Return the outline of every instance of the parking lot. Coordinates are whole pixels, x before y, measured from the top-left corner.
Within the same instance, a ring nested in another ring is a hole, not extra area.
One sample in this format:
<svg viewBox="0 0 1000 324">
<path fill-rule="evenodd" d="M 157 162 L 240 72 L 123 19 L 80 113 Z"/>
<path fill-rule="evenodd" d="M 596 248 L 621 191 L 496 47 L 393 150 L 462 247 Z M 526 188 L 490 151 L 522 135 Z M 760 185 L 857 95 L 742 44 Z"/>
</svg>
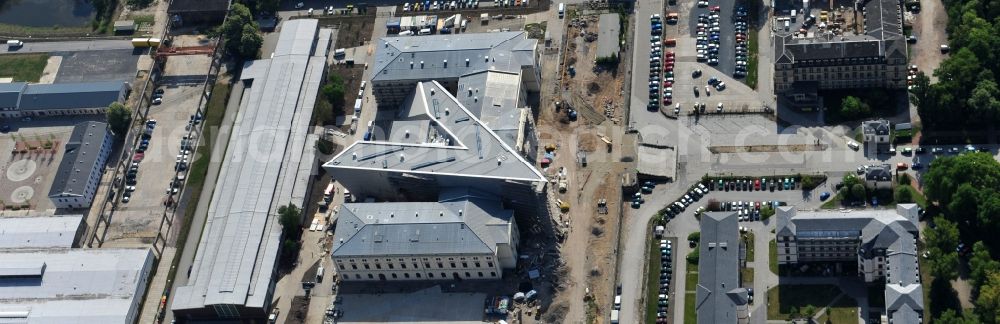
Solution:
<svg viewBox="0 0 1000 324">
<path fill-rule="evenodd" d="M 140 54 L 131 49 L 122 50 L 105 50 L 93 51 L 61 52 L 51 53 L 63 57 L 54 83 L 110 81 L 124 80 L 130 82 L 134 79 Z"/>
<path fill-rule="evenodd" d="M 725 75 L 741 77 L 746 74 L 736 74 L 736 57 L 738 44 L 742 44 L 744 49 L 739 53 L 746 57 L 746 12 L 742 10 L 742 15 L 737 13 L 735 1 L 703 1 L 697 2 L 695 7 L 690 10 L 687 21 L 687 35 L 696 39 L 696 48 L 701 49 L 700 45 L 705 46 L 705 59 L 698 61 L 706 63 Z M 737 31 L 742 33 L 742 43 L 737 43 Z M 713 52 L 713 45 L 717 48 L 717 52 Z M 738 21 L 742 22 L 742 26 L 737 26 Z"/>
<path fill-rule="evenodd" d="M 157 121 L 148 139 L 149 144 L 138 161 L 134 191 L 129 194 L 128 203 L 124 198 L 128 190 L 118 195 L 119 201 L 117 210 L 113 217 L 105 245 L 120 246 L 144 245 L 152 242 L 159 230 L 160 222 L 168 203 L 176 200 L 178 196 L 167 192 L 175 178 L 178 154 L 185 160 L 180 147 L 182 137 L 187 136 L 188 124 L 202 94 L 202 85 L 193 83 L 175 83 L 158 87 L 162 90 L 162 104 L 150 106 L 148 119 Z M 172 59 L 167 61 L 163 78 L 168 80 L 172 76 L 186 76 L 202 74 L 209 69 L 210 58 L 206 56 L 188 56 L 181 59 Z M 193 161 L 194 157 L 189 152 L 186 161 Z M 122 180 L 127 182 L 129 177 L 127 171 Z"/>
</svg>

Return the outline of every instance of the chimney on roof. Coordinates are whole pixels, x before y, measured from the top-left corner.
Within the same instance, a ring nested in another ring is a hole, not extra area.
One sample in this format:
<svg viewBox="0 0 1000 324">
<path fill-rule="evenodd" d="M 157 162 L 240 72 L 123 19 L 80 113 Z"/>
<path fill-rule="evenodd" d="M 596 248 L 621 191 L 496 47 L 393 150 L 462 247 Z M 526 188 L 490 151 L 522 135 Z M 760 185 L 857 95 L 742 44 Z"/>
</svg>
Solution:
<svg viewBox="0 0 1000 324">
<path fill-rule="evenodd" d="M 478 102 L 478 97 L 474 97 L 474 102 Z"/>
<path fill-rule="evenodd" d="M 447 60 L 443 60 L 443 67 L 446 68 L 447 68 L 447 62 L 448 64 Z"/>
<path fill-rule="evenodd" d="M 409 130 L 406 130 L 405 133 L 405 138 L 409 138 L 410 134 Z"/>
<path fill-rule="evenodd" d="M 399 157 L 401 163 L 402 162 L 405 160 L 405 156 L 402 152 Z"/>
<path fill-rule="evenodd" d="M 489 62 L 489 56 L 487 56 L 489 55 L 485 56 L 485 62 Z"/>
<path fill-rule="evenodd" d="M 356 160 L 357 158 L 357 154 L 356 152 L 352 152 L 352 160 Z"/>
<path fill-rule="evenodd" d="M 446 116 L 450 114 L 450 110 L 449 108 L 445 108 L 445 114 Z"/>
<path fill-rule="evenodd" d="M 412 70 L 414 66 L 414 62 L 411 61 L 410 63 L 410 67 Z"/>
<path fill-rule="evenodd" d="M 420 63 L 421 65 L 422 70 L 424 67 L 424 61 L 421 61 Z"/>
<path fill-rule="evenodd" d="M 469 59 L 465 59 L 465 66 L 468 67 L 470 66 L 470 62 Z"/>
<path fill-rule="evenodd" d="M 441 212 L 439 212 L 439 216 L 442 217 L 443 217 L 443 213 L 444 215 L 443 211 Z"/>
<path fill-rule="evenodd" d="M 463 216 L 463 210 L 460 209 L 458 212 L 458 214 L 459 216 Z"/>
</svg>

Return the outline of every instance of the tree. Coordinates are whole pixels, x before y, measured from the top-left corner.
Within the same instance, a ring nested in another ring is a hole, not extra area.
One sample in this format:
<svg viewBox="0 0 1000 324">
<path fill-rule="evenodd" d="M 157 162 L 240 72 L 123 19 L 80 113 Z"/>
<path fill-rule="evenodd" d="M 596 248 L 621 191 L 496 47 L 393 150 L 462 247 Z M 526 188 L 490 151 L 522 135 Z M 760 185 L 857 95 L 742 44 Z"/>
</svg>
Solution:
<svg viewBox="0 0 1000 324">
<path fill-rule="evenodd" d="M 222 26 L 221 35 L 225 43 L 225 47 L 228 53 L 245 58 L 256 58 L 257 54 L 262 43 L 262 39 L 257 31 L 259 27 L 246 6 L 239 3 L 234 3 L 231 7 L 228 15 Z"/>
<path fill-rule="evenodd" d="M 239 51 L 240 56 L 247 58 L 255 58 L 259 57 L 259 51 L 262 45 L 263 40 L 261 35 L 257 31 L 257 25 L 244 25 L 240 40 Z"/>
<path fill-rule="evenodd" d="M 284 233 L 296 233 L 300 229 L 301 219 L 301 210 L 293 204 L 288 204 L 288 205 L 279 207 L 278 211 L 279 217 L 279 222 L 283 229 Z"/>
<path fill-rule="evenodd" d="M 346 89 L 345 82 L 341 76 L 336 74 L 331 73 L 328 78 L 327 83 L 322 87 L 321 91 L 330 103 L 336 108 L 342 108 L 343 106 Z"/>
<path fill-rule="evenodd" d="M 106 119 L 113 134 L 119 137 L 124 137 L 131 123 L 132 115 L 132 110 L 129 108 L 118 102 L 113 102 L 108 107 L 106 111 Z"/>
<path fill-rule="evenodd" d="M 945 280 L 952 280 L 957 278 L 958 255 L 955 249 L 959 242 L 959 231 L 956 224 L 940 216 L 933 218 L 933 222 L 936 226 L 925 231 L 925 239 L 926 245 L 931 255 L 930 269 L 933 276 Z"/>
<path fill-rule="evenodd" d="M 853 199 L 858 200 L 864 201 L 867 200 L 866 189 L 864 185 L 862 184 L 855 184 L 850 187 L 850 194 Z"/>
<path fill-rule="evenodd" d="M 897 204 L 904 203 L 913 203 L 914 201 L 913 194 L 909 186 L 900 186 L 895 189 L 894 199 Z"/>
<path fill-rule="evenodd" d="M 986 278 L 986 282 L 980 287 L 979 294 L 975 301 L 976 307 L 976 311 L 984 323 L 1000 323 L 1000 272 L 990 272 Z"/>
<path fill-rule="evenodd" d="M 988 154 L 982 153 L 971 153 L 950 157 L 943 157 L 935 159 L 931 164 L 929 171 L 923 176 L 925 193 L 929 200 L 936 201 L 944 206 L 948 205 L 962 184 L 968 184 L 975 188 L 1000 188 L 1000 164 Z"/>
<path fill-rule="evenodd" d="M 989 251 L 984 243 L 978 240 L 972 247 L 972 253 L 969 260 L 970 276 L 973 283 L 973 287 L 979 287 L 984 283 L 988 275 L 993 272 L 1000 271 L 1000 262 L 992 258 Z"/>
<path fill-rule="evenodd" d="M 951 309 L 947 309 L 941 314 L 939 318 L 934 321 L 934 323 L 943 324 L 977 324 L 981 322 L 978 319 L 975 314 L 970 311 L 961 313 L 961 315 L 957 314 L 955 310 Z"/>
<path fill-rule="evenodd" d="M 865 103 L 858 98 L 853 96 L 848 96 L 843 99 L 841 106 L 841 113 L 844 117 L 853 119 L 854 118 L 858 118 L 866 116 L 871 113 L 871 109 L 868 104 Z"/>
<path fill-rule="evenodd" d="M 967 104 L 972 109 L 971 113 L 982 120 L 995 121 L 1000 115 L 1000 100 L 996 99 L 1000 96 L 1000 91 L 995 81 L 988 79 L 980 81 L 972 91 L 971 97 L 968 99 Z"/>
<path fill-rule="evenodd" d="M 700 232 L 692 232 L 687 236 L 688 241 L 692 241 L 696 242 L 696 243 L 700 241 Z"/>
<path fill-rule="evenodd" d="M 686 259 L 689 264 L 698 264 L 700 254 L 699 249 L 695 249 L 687 255 Z"/>
<path fill-rule="evenodd" d="M 964 183 L 959 186 L 957 191 L 953 195 L 948 207 L 949 214 L 954 221 L 968 221 L 975 220 L 975 215 L 977 215 L 978 205 L 979 190 L 973 187 L 968 183 Z"/>
<path fill-rule="evenodd" d="M 317 139 L 315 143 L 315 147 L 320 153 L 328 155 L 332 153 L 333 153 L 334 147 L 334 143 L 328 140 L 324 139 L 320 138 L 322 139 Z"/>
</svg>

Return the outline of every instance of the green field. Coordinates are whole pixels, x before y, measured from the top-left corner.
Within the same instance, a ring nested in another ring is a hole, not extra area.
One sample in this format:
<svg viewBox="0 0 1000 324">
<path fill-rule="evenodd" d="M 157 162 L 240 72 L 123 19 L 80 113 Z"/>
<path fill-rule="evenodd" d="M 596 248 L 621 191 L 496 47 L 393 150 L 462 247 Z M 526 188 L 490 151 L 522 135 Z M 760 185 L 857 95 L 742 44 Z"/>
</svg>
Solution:
<svg viewBox="0 0 1000 324">
<path fill-rule="evenodd" d="M 758 51 L 757 47 L 758 39 L 758 33 L 750 29 L 749 35 L 748 48 L 749 55 L 747 65 L 747 70 L 746 83 L 751 89 L 756 89 L 758 81 Z"/>
<path fill-rule="evenodd" d="M 49 55 L 45 54 L 15 54 L 11 55 L 4 55 L 0 56 L 0 77 L 12 77 L 15 81 L 38 82 L 48 61 Z"/>
<path fill-rule="evenodd" d="M 810 305 L 817 312 L 832 302 L 842 293 L 840 289 L 832 285 L 781 285 L 768 290 L 768 296 L 767 319 L 772 320 L 787 320 L 794 317 L 811 316 L 815 314 L 802 314 Z M 856 320 L 856 301 L 848 296 L 844 295 L 832 305 L 828 311 L 834 323 L 847 323 L 841 321 L 845 316 Z"/>
<path fill-rule="evenodd" d="M 778 274 L 777 246 L 776 242 L 773 238 L 769 243 L 769 268 L 772 273 Z"/>
<path fill-rule="evenodd" d="M 755 258 L 754 242 L 755 236 L 753 232 L 749 232 L 744 235 L 744 240 L 746 243 L 746 261 L 749 263 L 754 262 Z"/>
</svg>

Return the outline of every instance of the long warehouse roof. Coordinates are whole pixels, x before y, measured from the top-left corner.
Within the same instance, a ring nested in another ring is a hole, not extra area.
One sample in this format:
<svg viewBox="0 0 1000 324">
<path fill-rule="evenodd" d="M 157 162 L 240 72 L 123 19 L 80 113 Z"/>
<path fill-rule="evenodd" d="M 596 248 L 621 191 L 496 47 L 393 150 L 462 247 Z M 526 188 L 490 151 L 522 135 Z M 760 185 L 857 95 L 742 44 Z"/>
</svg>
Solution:
<svg viewBox="0 0 1000 324">
<path fill-rule="evenodd" d="M 301 153 L 306 129 L 302 118 L 308 121 L 326 61 L 326 47 L 321 44 L 313 55 L 313 42 L 316 38 L 318 21 L 313 19 L 300 19 L 284 22 L 273 58 L 248 63 L 242 80 L 255 79 L 244 91 L 240 109 L 212 198 L 205 227 L 187 286 L 179 287 L 174 295 L 172 310 L 203 308 L 207 305 L 230 304 L 262 307 L 267 303 L 266 298 L 279 247 L 281 230 L 273 214 L 279 205 L 289 202 L 293 189 L 283 180 L 294 179 L 300 160 L 291 157 Z"/>
</svg>

